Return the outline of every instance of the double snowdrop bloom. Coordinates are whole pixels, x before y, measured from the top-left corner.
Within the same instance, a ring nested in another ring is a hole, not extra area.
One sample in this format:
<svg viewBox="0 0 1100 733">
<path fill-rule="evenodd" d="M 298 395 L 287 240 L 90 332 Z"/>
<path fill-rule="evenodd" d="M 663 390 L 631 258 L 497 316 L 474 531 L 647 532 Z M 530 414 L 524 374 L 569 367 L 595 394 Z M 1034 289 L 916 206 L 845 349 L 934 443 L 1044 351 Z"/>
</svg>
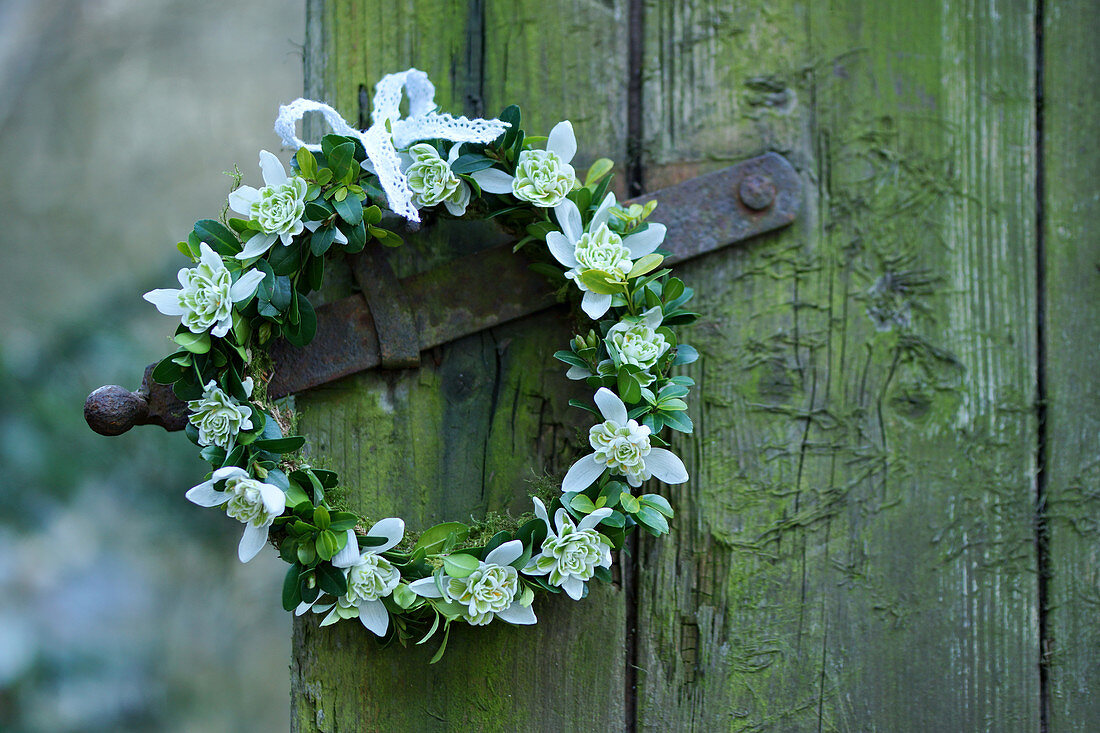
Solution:
<svg viewBox="0 0 1100 733">
<path fill-rule="evenodd" d="M 410 201 L 419 209 L 443 203 L 449 212 L 456 217 L 463 215 L 471 197 L 471 187 L 451 170 L 451 165 L 458 159 L 461 143 L 452 146 L 447 160 L 442 159 L 433 145 L 422 143 L 412 146 L 406 155 L 401 156 L 407 161 L 405 172 L 409 187 L 413 193 Z"/>
<path fill-rule="evenodd" d="M 512 194 L 517 198 L 543 208 L 555 207 L 563 201 L 576 183 L 576 172 L 570 164 L 577 151 L 577 143 L 571 123 L 567 119 L 554 126 L 550 133 L 545 150 L 524 150 L 520 152 L 514 177 L 496 168 L 485 169 L 471 174 L 483 191 L 496 194 Z"/>
<path fill-rule="evenodd" d="M 571 467 L 563 481 L 562 492 L 582 491 L 591 485 L 607 469 L 612 473 L 625 476 L 628 484 L 633 487 L 638 487 L 652 476 L 672 485 L 688 481 L 688 474 L 682 461 L 668 450 L 651 446 L 649 428 L 628 417 L 625 404 L 615 393 L 605 388 L 600 388 L 593 399 L 606 421 L 590 428 L 589 440 L 594 452 L 582 458 Z"/>
<path fill-rule="evenodd" d="M 613 511 L 609 508 L 598 508 L 575 525 L 565 508 L 559 508 L 555 515 L 555 526 L 551 525 L 545 506 L 537 497 L 532 497 L 536 516 L 545 522 L 547 529 L 547 536 L 542 545 L 541 553 L 532 557 L 522 572 L 531 575 L 548 575 L 549 584 L 562 588 L 573 600 L 581 600 L 585 583 L 592 578 L 597 567 L 611 568 L 611 543 L 594 528 Z"/>
<path fill-rule="evenodd" d="M 609 329 L 607 339 L 612 355 L 621 364 L 631 364 L 647 370 L 654 366 L 659 358 L 667 352 L 670 346 L 664 335 L 654 330 L 659 327 L 664 315 L 659 305 L 642 313 L 641 318 L 627 317 Z"/>
<path fill-rule="evenodd" d="M 244 250 L 235 256 L 239 259 L 249 259 L 262 255 L 279 239 L 284 246 L 291 244 L 294 237 L 301 233 L 305 226 L 303 220 L 308 183 L 302 178 L 297 176 L 289 177 L 283 165 L 275 155 L 265 150 L 260 152 L 259 163 L 265 184 L 265 188 L 259 189 L 248 186 L 241 186 L 228 195 L 230 209 L 258 223 L 260 227 L 259 233 L 253 235 L 245 244 Z"/>
<path fill-rule="evenodd" d="M 565 199 L 554 208 L 561 230 L 547 233 L 546 241 L 551 253 L 563 266 L 570 268 L 566 275 L 583 291 L 582 310 L 594 320 L 599 320 L 611 306 L 612 298 L 611 294 L 600 294 L 590 291 L 581 280 L 581 274 L 589 269 L 607 273 L 620 280 L 624 280 L 635 260 L 654 251 L 664 240 L 666 228 L 663 224 L 652 223 L 643 231 L 623 237 L 612 231 L 608 226 L 611 209 L 616 203 L 614 193 L 608 193 L 593 216 L 586 231 L 582 228 L 580 211 L 571 200 Z"/>
<path fill-rule="evenodd" d="M 318 613 L 329 612 L 320 625 L 333 624 L 342 618 L 359 618 L 363 626 L 379 637 L 385 636 L 389 628 L 389 614 L 381 599 L 390 595 L 400 582 L 400 573 L 381 553 L 388 551 L 401 542 L 404 531 L 404 521 L 398 518 L 386 518 L 374 524 L 366 534 L 371 537 L 385 538 L 385 542 L 381 545 L 360 549 L 354 531 L 347 530 L 347 544 L 331 561 L 334 566 L 343 569 L 347 582 L 347 592 L 333 604 L 318 605 L 307 603 L 300 604 L 296 610 L 296 615 L 300 615 L 311 608 Z"/>
<path fill-rule="evenodd" d="M 189 422 L 197 427 L 199 432 L 198 441 L 201 446 L 216 445 L 228 450 L 239 432 L 252 429 L 252 408 L 246 404 L 242 404 L 217 386 L 216 380 L 211 380 L 205 386 L 202 398 L 187 402 L 190 413 Z M 250 377 L 241 381 L 247 398 L 251 397 L 254 382 Z"/>
<path fill-rule="evenodd" d="M 144 294 L 143 298 L 154 305 L 163 315 L 182 316 L 182 323 L 192 332 L 198 334 L 211 329 L 212 336 L 223 338 L 232 326 L 232 305 L 252 297 L 266 273 L 253 269 L 243 275 L 234 283 L 220 256 L 205 243 L 200 243 L 200 261 L 195 267 L 179 269 L 178 276 L 182 289 L 156 289 Z"/>
<path fill-rule="evenodd" d="M 530 605 L 524 605 L 519 598 L 520 585 L 517 570 L 511 566 L 523 553 L 523 543 L 519 540 L 511 540 L 492 550 L 471 574 L 463 578 L 455 578 L 444 574 L 442 581 L 444 592 L 441 593 L 434 577 L 430 576 L 410 583 L 409 588 L 418 595 L 429 598 L 444 598 L 467 607 L 463 617 L 472 625 L 487 625 L 496 617 L 513 624 L 528 625 L 536 623 L 537 619 Z"/>
<path fill-rule="evenodd" d="M 227 515 L 242 522 L 246 525 L 238 550 L 239 560 L 247 562 L 257 555 L 267 541 L 271 524 L 285 509 L 286 498 L 284 492 L 277 487 L 252 478 L 245 470 L 234 466 L 217 469 L 209 480 L 187 490 L 186 498 L 197 505 L 205 507 L 219 507 L 224 505 Z M 215 484 L 225 481 L 224 490 L 215 490 Z"/>
</svg>

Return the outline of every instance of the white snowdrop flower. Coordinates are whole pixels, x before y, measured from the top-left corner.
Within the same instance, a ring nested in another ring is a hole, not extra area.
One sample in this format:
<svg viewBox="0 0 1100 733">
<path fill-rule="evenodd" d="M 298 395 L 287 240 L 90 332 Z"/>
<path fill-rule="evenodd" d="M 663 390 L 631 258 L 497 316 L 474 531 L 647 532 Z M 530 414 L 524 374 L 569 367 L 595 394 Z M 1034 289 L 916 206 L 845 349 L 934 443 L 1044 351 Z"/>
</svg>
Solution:
<svg viewBox="0 0 1100 733">
<path fill-rule="evenodd" d="M 202 398 L 187 402 L 190 413 L 189 422 L 197 427 L 199 432 L 198 441 L 203 446 L 216 445 L 228 450 L 239 432 L 252 429 L 252 408 L 247 404 L 242 404 L 217 386 L 216 380 L 211 380 L 205 386 Z M 254 382 L 250 376 L 242 381 L 246 397 L 251 397 Z"/>
<path fill-rule="evenodd" d="M 163 315 L 182 316 L 182 323 L 192 332 L 197 334 L 211 330 L 212 336 L 224 337 L 232 325 L 232 305 L 252 297 L 266 273 L 253 269 L 244 274 L 234 283 L 220 256 L 205 243 L 200 243 L 200 261 L 195 267 L 179 269 L 178 276 L 182 289 L 155 289 L 144 294 L 143 298 L 154 305 Z"/>
<path fill-rule="evenodd" d="M 651 222 L 645 230 L 621 238 L 607 227 L 611 209 L 615 204 L 614 194 L 609 192 L 589 222 L 587 231 L 582 229 L 580 211 L 570 199 L 564 199 L 554 210 L 562 231 L 552 231 L 547 234 L 546 241 L 550 251 L 557 261 L 570 270 L 565 275 L 573 280 L 584 293 L 581 306 L 585 313 L 595 321 L 603 316 L 611 306 L 612 298 L 611 294 L 599 294 L 586 289 L 579 276 L 586 270 L 595 269 L 625 277 L 637 259 L 654 251 L 664 240 L 667 228 L 662 224 Z"/>
<path fill-rule="evenodd" d="M 452 145 L 447 161 L 440 157 L 434 146 L 423 142 L 410 147 L 407 157 L 408 163 L 405 172 L 409 187 L 413 194 L 411 203 L 419 209 L 442 203 L 453 216 L 463 216 L 471 196 L 470 186 L 452 171 L 451 166 L 458 158 L 461 144 Z"/>
<path fill-rule="evenodd" d="M 299 176 L 288 176 L 285 167 L 274 154 L 265 150 L 260 152 L 260 166 L 266 187 L 259 189 L 248 186 L 241 186 L 228 195 L 230 209 L 260 224 L 260 232 L 252 236 L 245 244 L 244 250 L 235 256 L 239 259 L 249 259 L 262 255 L 279 239 L 284 246 L 291 244 L 293 237 L 303 232 L 304 224 L 305 196 L 308 189 L 307 181 Z"/>
<path fill-rule="evenodd" d="M 625 404 L 613 391 L 601 387 L 595 394 L 595 401 L 605 421 L 590 429 L 589 440 L 594 452 L 578 460 L 567 473 L 562 484 L 563 492 L 581 491 L 587 488 L 606 470 L 625 476 L 631 487 L 638 487 L 652 476 L 670 484 L 684 483 L 689 479 L 683 461 L 670 451 L 650 446 L 649 428 L 628 418 Z"/>
<path fill-rule="evenodd" d="M 409 584 L 409 588 L 418 595 L 429 598 L 444 598 L 467 607 L 462 617 L 472 625 L 488 625 L 495 616 L 511 624 L 524 625 L 534 624 L 537 620 L 531 607 L 522 603 L 517 569 L 511 566 L 523 553 L 522 541 L 512 540 L 492 550 L 471 574 L 463 578 L 455 578 L 444 574 L 442 582 L 446 595 L 441 593 L 434 577 L 423 578 Z"/>
<path fill-rule="evenodd" d="M 545 505 L 536 497 L 532 497 L 537 517 L 543 520 L 547 528 L 547 537 L 543 542 L 540 554 L 533 556 L 522 572 L 531 575 L 548 575 L 548 583 L 560 587 L 574 600 L 580 600 L 583 594 L 584 584 L 593 577 L 596 567 L 610 568 L 612 560 L 610 542 L 595 529 L 601 521 L 612 513 L 611 509 L 604 507 L 594 511 L 575 525 L 565 508 L 559 508 L 555 515 L 555 525 L 551 525 Z"/>
<path fill-rule="evenodd" d="M 550 133 L 545 150 L 524 150 L 519 154 L 515 177 L 495 168 L 489 168 L 470 174 L 485 192 L 498 194 L 511 194 L 540 208 L 551 208 L 561 203 L 576 183 L 576 174 L 571 162 L 577 151 L 577 142 L 571 123 L 567 119 L 554 126 Z"/>
<path fill-rule="evenodd" d="M 247 562 L 257 555 L 267 542 L 270 525 L 285 509 L 286 498 L 284 492 L 277 487 L 252 478 L 245 470 L 235 466 L 217 469 L 209 480 L 193 487 L 187 491 L 186 498 L 197 505 L 205 507 L 224 507 L 227 515 L 245 524 L 245 530 L 237 552 L 241 562 Z M 215 484 L 224 481 L 224 490 L 215 490 Z"/>
</svg>

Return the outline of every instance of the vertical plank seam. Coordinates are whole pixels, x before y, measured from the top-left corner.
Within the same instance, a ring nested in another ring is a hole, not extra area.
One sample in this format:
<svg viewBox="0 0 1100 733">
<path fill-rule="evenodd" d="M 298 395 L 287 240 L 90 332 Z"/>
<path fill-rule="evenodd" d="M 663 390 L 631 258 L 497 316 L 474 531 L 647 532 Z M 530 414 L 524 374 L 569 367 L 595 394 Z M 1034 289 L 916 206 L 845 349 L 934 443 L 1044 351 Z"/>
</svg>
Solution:
<svg viewBox="0 0 1100 733">
<path fill-rule="evenodd" d="M 1034 17 L 1035 95 L 1035 136 L 1036 304 L 1036 391 L 1037 405 L 1035 503 L 1035 546 L 1037 571 L 1039 707 L 1039 733 L 1048 733 L 1051 697 L 1050 680 L 1050 653 L 1052 642 L 1050 638 L 1047 613 L 1050 570 L 1048 508 L 1047 504 L 1048 486 L 1047 462 L 1048 454 L 1046 422 L 1047 416 L 1045 293 L 1046 280 L 1044 227 L 1045 223 L 1044 200 L 1045 193 L 1044 156 L 1044 56 L 1043 52 L 1044 32 L 1044 0 L 1036 0 Z"/>
<path fill-rule="evenodd" d="M 642 72 L 645 39 L 644 34 L 644 0 L 628 0 L 627 79 L 627 144 L 626 187 L 630 196 L 644 193 L 643 159 Z M 623 579 L 626 622 L 624 652 L 624 730 L 628 733 L 635 733 L 638 728 L 637 675 L 639 658 L 638 629 L 639 608 L 638 591 L 641 543 L 635 534 L 629 545 L 630 558 L 628 566 L 624 567 Z"/>
</svg>

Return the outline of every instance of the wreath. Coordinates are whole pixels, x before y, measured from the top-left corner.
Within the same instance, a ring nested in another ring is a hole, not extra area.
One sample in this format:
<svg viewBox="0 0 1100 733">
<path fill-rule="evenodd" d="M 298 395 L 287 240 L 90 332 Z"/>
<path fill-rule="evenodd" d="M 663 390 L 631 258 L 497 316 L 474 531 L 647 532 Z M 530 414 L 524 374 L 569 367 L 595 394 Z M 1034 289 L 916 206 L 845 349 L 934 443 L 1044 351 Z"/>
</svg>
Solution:
<svg viewBox="0 0 1100 733">
<path fill-rule="evenodd" d="M 673 510 L 666 498 L 641 489 L 652 478 L 675 485 L 689 476 L 661 433 L 693 431 L 685 399 L 694 380 L 669 371 L 698 358 L 694 348 L 678 342 L 672 328 L 697 318 L 684 308 L 693 291 L 661 264 L 665 226 L 648 220 L 656 204 L 620 206 L 609 189 L 613 163 L 603 158 L 590 167 L 582 185 L 571 163 L 578 146 L 570 122 L 559 122 L 546 138 L 525 135 L 515 105 L 491 120 L 458 118 L 436 111 L 432 84 L 422 71 L 387 75 L 376 87 L 371 128 L 355 131 L 330 106 L 304 99 L 282 107 L 274 129 L 295 152 L 289 172 L 271 152 L 259 152 L 263 188 L 236 184 L 221 220 L 200 220 L 178 250 L 192 262 L 178 272 L 179 289 L 154 289 L 143 296 L 162 313 L 181 318 L 173 339 L 178 349 L 156 365 L 151 375 L 188 404 L 187 435 L 213 471 L 185 494 L 199 506 L 218 508 L 245 525 L 237 555 L 246 563 L 271 542 L 289 566 L 281 596 L 286 611 L 323 614 L 322 626 L 352 618 L 386 641 L 423 643 L 440 632 L 439 660 L 453 622 L 535 624 L 533 601 L 538 593 L 563 593 L 579 601 L 593 578 L 610 582 L 613 554 L 636 527 L 658 536 L 668 533 Z M 571 380 L 583 380 L 595 391 L 592 404 L 570 402 L 596 415 L 588 436 L 591 450 L 572 465 L 559 485 L 532 495 L 533 514 L 474 524 L 448 521 L 413 535 L 396 516 L 373 521 L 341 509 L 339 475 L 309 464 L 300 453 L 306 438 L 292 434 L 290 410 L 265 393 L 272 371 L 268 349 L 280 338 L 299 348 L 311 342 L 318 321 L 308 295 L 321 287 L 327 260 L 372 246 L 396 247 L 403 242 L 384 219 L 384 209 L 415 223 L 429 209 L 441 217 L 492 218 L 520 238 L 516 248 L 539 245 L 562 267 L 554 270 L 565 289 L 581 291 L 580 310 L 595 324 L 555 354 Z M 295 133 L 296 122 L 308 112 L 320 112 L 333 129 L 318 145 L 305 144 Z M 408 92 L 408 116 L 399 113 L 403 93 Z"/>
</svg>

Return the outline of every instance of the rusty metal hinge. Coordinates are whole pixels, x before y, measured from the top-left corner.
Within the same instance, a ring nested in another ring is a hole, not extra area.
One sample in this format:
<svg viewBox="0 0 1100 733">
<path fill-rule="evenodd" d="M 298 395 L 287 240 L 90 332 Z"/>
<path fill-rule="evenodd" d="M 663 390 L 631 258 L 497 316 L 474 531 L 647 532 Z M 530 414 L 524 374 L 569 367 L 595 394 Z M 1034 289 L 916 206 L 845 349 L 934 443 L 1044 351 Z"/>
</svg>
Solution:
<svg viewBox="0 0 1100 733">
<path fill-rule="evenodd" d="M 352 271 L 362 293 L 319 307 L 317 333 L 308 347 L 299 350 L 280 342 L 273 349 L 274 374 L 267 392 L 276 399 L 373 367 L 406 368 L 419 366 L 419 352 L 553 306 L 555 302 L 542 276 L 531 271 L 505 244 L 453 261 L 437 269 L 397 280 L 382 251 L 372 247 L 353 260 Z M 663 249 L 671 253 L 665 262 L 675 264 L 793 223 L 801 205 L 801 182 L 791 164 L 778 154 L 769 153 L 623 203 L 628 204 L 660 200 L 660 220 L 668 229 Z M 149 366 L 138 392 L 114 385 L 97 388 L 85 401 L 85 418 L 95 432 L 116 436 L 139 424 L 157 424 L 170 431 L 184 428 L 187 408 L 172 394 L 171 387 L 153 383 Z M 492 272 L 493 298 L 470 292 L 466 282 L 479 281 L 476 272 Z"/>
</svg>

